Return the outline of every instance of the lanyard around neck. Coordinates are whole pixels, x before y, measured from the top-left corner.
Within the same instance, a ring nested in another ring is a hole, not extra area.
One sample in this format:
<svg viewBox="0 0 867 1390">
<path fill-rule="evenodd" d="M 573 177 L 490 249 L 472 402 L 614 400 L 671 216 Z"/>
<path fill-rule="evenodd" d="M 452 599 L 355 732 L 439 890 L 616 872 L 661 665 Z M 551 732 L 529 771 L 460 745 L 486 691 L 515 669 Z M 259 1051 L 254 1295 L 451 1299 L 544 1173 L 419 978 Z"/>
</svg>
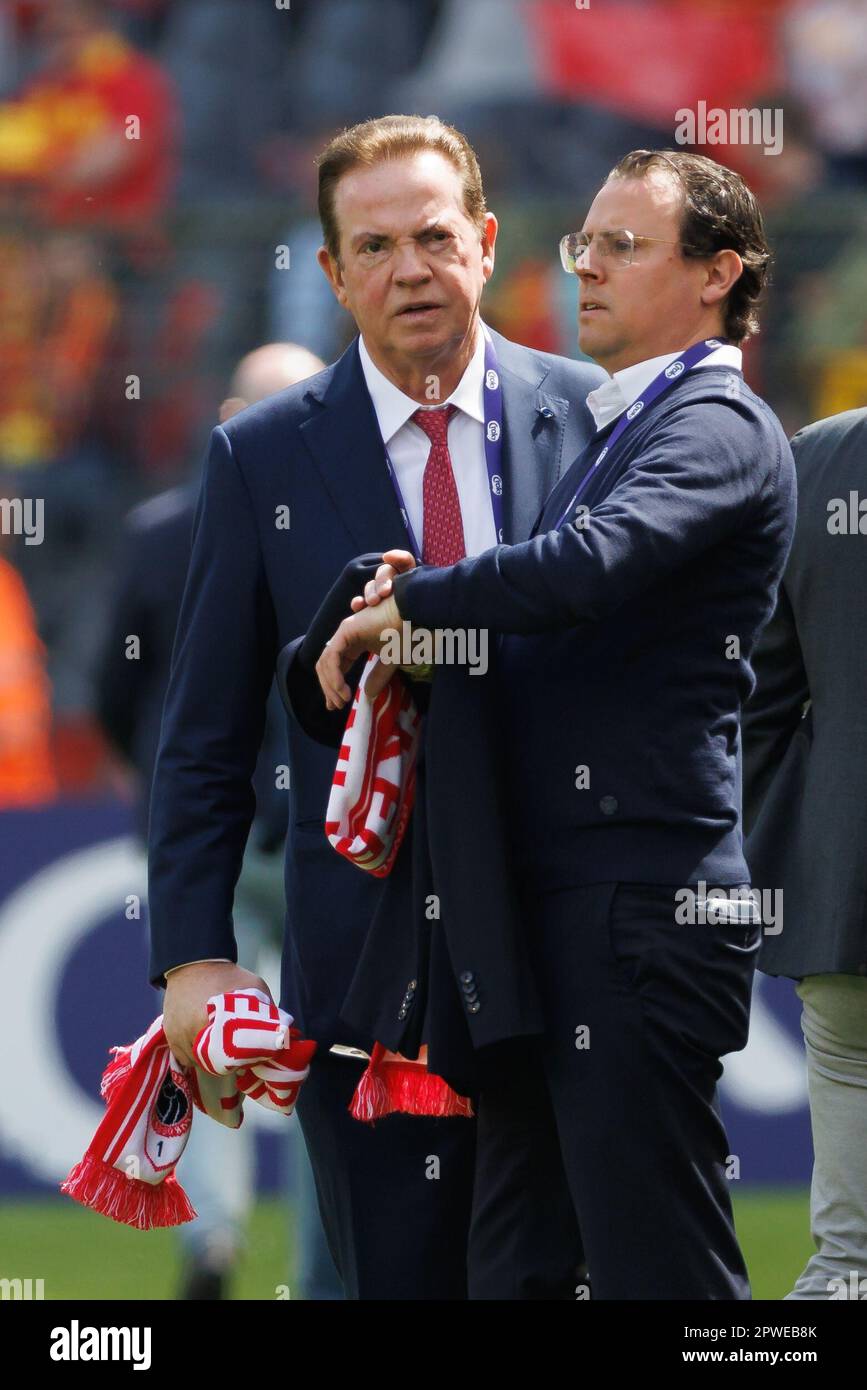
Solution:
<svg viewBox="0 0 867 1390">
<path fill-rule="evenodd" d="M 645 408 L 672 386 L 673 382 L 723 345 L 725 341 L 717 339 L 708 339 L 695 344 L 681 354 L 657 375 L 645 390 L 621 415 L 607 442 L 581 480 L 580 484 L 556 523 L 554 529 L 559 529 L 573 509 L 599 467 L 610 454 L 614 447 Z"/>
</svg>

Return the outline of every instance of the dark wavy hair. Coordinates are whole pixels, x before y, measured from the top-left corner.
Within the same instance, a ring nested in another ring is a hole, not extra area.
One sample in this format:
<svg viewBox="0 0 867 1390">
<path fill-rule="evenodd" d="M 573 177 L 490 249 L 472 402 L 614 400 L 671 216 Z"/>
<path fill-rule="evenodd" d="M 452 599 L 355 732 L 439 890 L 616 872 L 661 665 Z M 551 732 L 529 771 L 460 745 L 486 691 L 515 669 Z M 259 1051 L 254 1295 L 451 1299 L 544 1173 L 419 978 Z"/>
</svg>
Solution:
<svg viewBox="0 0 867 1390">
<path fill-rule="evenodd" d="M 738 173 L 707 157 L 681 150 L 637 150 L 629 153 L 610 171 L 609 178 L 641 178 L 655 168 L 675 174 L 683 190 L 684 200 L 680 232 L 682 254 L 686 257 L 707 257 L 727 248 L 736 251 L 742 259 L 743 271 L 724 302 L 724 335 L 736 344 L 759 332 L 758 308 L 768 281 L 771 258 L 761 211 L 755 196 Z"/>
</svg>

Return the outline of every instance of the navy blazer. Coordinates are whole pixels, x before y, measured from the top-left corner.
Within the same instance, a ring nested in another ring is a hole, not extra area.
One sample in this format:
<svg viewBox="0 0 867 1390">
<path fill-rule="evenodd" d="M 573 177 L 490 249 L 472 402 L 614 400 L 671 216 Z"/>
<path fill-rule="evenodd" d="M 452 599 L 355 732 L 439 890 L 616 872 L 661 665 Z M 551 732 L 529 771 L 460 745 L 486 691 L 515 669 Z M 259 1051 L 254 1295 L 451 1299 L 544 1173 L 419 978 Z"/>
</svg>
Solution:
<svg viewBox="0 0 867 1390">
<path fill-rule="evenodd" d="M 549 498 L 535 537 L 520 545 L 497 547 L 445 569 L 419 568 L 395 580 L 395 596 L 402 616 L 421 628 L 490 628 L 506 634 L 501 649 L 504 760 L 508 763 L 515 855 L 533 892 L 612 880 L 677 885 L 733 886 L 749 881 L 741 830 L 740 713 L 754 683 L 750 660 L 758 635 L 771 614 L 794 530 L 796 490 L 793 456 L 779 422 L 737 372 L 710 366 L 684 374 L 636 418 L 581 496 L 589 509 L 582 524 L 557 524 L 612 428 L 602 432 Z"/>
<path fill-rule="evenodd" d="M 109 623 L 96 676 L 97 712 L 104 731 L 122 755 L 139 773 L 136 817 L 142 836 L 146 839 L 148 807 L 175 634 L 189 563 L 192 532 L 199 484 L 196 479 L 151 498 L 135 507 L 126 519 L 122 566 L 116 579 Z M 265 735 L 254 780 L 257 798 L 256 841 L 259 849 L 272 854 L 282 848 L 286 833 L 286 796 L 275 785 L 274 766 L 285 759 L 285 722 L 280 698 L 274 689 L 268 704 Z M 142 647 L 139 660 L 126 660 L 127 635 L 138 634 Z"/>
<path fill-rule="evenodd" d="M 304 634 L 323 597 L 348 562 L 360 553 L 409 547 L 409 539 L 384 462 L 383 444 L 361 367 L 356 339 L 335 365 L 239 414 L 213 432 L 197 507 L 191 562 L 178 625 L 152 793 L 149 840 L 150 978 L 159 985 L 171 966 L 206 957 L 236 957 L 231 914 L 233 894 L 254 809 L 251 779 L 262 736 L 266 698 L 279 652 Z M 324 1044 L 370 1040 L 349 1036 L 337 1017 L 358 961 L 383 884 L 342 861 L 324 839 L 324 814 L 334 768 L 334 752 L 317 744 L 289 719 L 289 822 L 285 866 L 287 911 L 280 998 L 306 1034 Z M 504 528 L 509 542 L 527 538 L 545 497 L 582 449 L 593 428 L 585 397 L 605 376 L 594 367 L 520 347 L 494 333 L 503 389 Z"/>
</svg>

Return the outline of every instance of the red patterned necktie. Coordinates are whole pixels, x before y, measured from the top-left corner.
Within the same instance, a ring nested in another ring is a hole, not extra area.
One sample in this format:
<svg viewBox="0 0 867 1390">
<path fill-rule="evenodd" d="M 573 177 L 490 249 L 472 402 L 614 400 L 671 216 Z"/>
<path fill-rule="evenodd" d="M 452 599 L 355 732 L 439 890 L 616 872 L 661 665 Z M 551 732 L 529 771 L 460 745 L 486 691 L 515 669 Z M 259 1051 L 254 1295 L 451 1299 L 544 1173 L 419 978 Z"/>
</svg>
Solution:
<svg viewBox="0 0 867 1390">
<path fill-rule="evenodd" d="M 422 558 L 425 564 L 436 566 L 448 566 L 466 556 L 460 503 L 447 442 L 448 423 L 457 409 L 452 404 L 435 409 L 418 409 L 411 418 L 431 440 L 431 446 L 423 478 L 423 533 Z"/>
</svg>

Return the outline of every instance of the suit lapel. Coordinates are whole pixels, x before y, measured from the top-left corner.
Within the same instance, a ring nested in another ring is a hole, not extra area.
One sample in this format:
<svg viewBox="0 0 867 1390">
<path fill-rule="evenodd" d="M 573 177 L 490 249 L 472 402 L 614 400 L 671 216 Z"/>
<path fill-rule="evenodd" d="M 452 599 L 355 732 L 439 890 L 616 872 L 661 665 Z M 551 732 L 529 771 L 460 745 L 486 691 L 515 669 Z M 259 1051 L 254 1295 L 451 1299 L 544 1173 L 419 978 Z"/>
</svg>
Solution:
<svg viewBox="0 0 867 1390">
<path fill-rule="evenodd" d="M 361 554 L 392 547 L 410 549 L 410 540 L 385 463 L 384 449 L 373 405 L 364 380 L 356 339 L 339 359 L 325 383 L 310 392 L 319 409 L 300 425 L 301 435 L 334 506 Z M 527 539 L 547 497 L 560 477 L 569 401 L 544 390 L 549 367 L 529 351 L 493 332 L 503 389 L 504 542 L 515 543 Z"/>
<path fill-rule="evenodd" d="M 364 380 L 356 339 L 337 362 L 329 379 L 320 390 L 311 393 L 321 408 L 300 426 L 301 435 L 320 473 L 325 488 L 360 553 L 394 548 L 411 549 L 410 539 L 386 466 L 384 449 L 374 408 Z"/>
<path fill-rule="evenodd" d="M 492 333 L 498 357 L 503 391 L 503 439 L 502 462 L 504 478 L 504 542 L 512 544 L 528 539 L 546 497 L 559 478 L 569 402 L 544 390 L 544 382 L 548 375 L 548 367 L 526 349 L 521 349 L 498 334 Z"/>
<path fill-rule="evenodd" d="M 594 435 L 562 475 L 559 484 L 547 499 L 538 520 L 537 530 L 541 533 L 554 527 L 580 485 L 586 473 L 593 465 L 613 428 L 611 421 L 606 430 Z M 590 506 L 599 500 L 595 482 L 591 482 L 580 500 L 581 505 Z"/>
</svg>

